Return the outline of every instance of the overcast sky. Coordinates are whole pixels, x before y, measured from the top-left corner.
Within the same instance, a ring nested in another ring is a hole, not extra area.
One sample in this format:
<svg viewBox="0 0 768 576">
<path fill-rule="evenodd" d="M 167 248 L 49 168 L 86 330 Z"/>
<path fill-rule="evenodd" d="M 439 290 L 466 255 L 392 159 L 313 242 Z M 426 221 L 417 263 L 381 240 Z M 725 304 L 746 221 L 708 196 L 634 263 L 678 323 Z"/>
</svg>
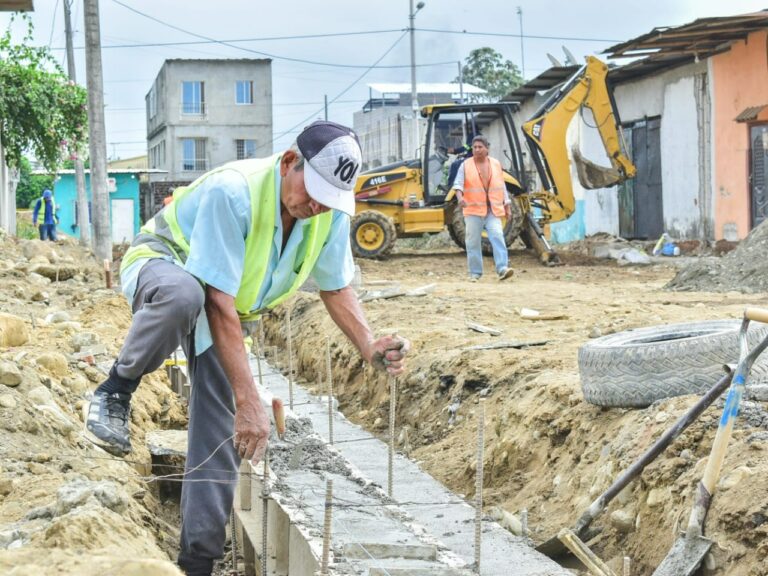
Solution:
<svg viewBox="0 0 768 576">
<path fill-rule="evenodd" d="M 353 112 L 361 108 L 368 97 L 367 82 L 410 82 L 409 0 L 289 0 L 268 2 L 260 0 L 100 0 L 108 156 L 124 158 L 146 153 L 145 96 L 165 58 L 272 58 L 275 151 L 288 146 L 299 128 L 322 114 L 324 95 L 329 97 L 329 119 L 351 126 Z M 548 52 L 564 62 L 563 45 L 578 59 L 660 27 L 681 25 L 703 17 L 734 15 L 768 9 L 768 0 L 623 0 L 612 2 L 601 0 L 427 0 L 415 18 L 417 77 L 418 82 L 451 82 L 457 75 L 457 64 L 473 49 L 489 45 L 524 70 L 527 80 L 549 67 Z M 34 0 L 35 43 L 49 46 L 65 68 L 63 0 Z M 82 0 L 74 0 L 73 17 L 78 82 L 85 85 Z M 200 41 L 200 36 L 218 40 L 251 40 L 234 44 L 239 48 L 208 42 L 181 46 L 112 47 L 108 46 Z M 307 35 L 350 34 L 317 38 L 283 38 Z M 517 6 L 522 10 L 523 47 L 520 38 L 521 29 Z M 0 21 L 5 28 L 10 16 L 0 13 Z"/>
</svg>

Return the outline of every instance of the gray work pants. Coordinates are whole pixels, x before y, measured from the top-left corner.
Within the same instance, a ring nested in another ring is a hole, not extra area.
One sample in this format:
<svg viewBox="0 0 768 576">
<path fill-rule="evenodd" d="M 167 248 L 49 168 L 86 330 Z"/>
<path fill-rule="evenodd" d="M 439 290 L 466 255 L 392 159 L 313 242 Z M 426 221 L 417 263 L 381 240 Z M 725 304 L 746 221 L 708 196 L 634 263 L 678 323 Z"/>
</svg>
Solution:
<svg viewBox="0 0 768 576">
<path fill-rule="evenodd" d="M 225 530 L 231 511 L 238 474 L 239 458 L 231 441 L 227 441 L 234 431 L 234 405 L 231 387 L 213 347 L 195 356 L 194 330 L 197 318 L 204 305 L 204 292 L 199 282 L 177 265 L 160 259 L 147 262 L 140 272 L 132 305 L 134 315 L 132 324 L 118 358 L 116 370 L 121 377 L 136 379 L 159 368 L 167 357 L 181 344 L 188 358 L 188 373 L 192 383 L 189 411 L 188 448 L 185 473 L 209 458 L 199 469 L 187 474 L 183 483 L 181 501 L 182 524 L 179 565 L 191 574 L 208 572 L 214 559 L 222 557 L 225 541 Z"/>
</svg>

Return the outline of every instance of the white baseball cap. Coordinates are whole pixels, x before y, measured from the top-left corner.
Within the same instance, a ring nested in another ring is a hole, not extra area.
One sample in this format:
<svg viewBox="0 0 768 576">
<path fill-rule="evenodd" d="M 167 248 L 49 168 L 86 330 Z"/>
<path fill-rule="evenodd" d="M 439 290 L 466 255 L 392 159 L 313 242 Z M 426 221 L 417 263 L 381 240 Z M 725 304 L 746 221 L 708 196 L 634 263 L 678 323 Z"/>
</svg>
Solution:
<svg viewBox="0 0 768 576">
<path fill-rule="evenodd" d="M 304 172 L 304 183 L 309 196 L 320 204 L 353 216 L 355 212 L 354 186 L 362 161 L 361 148 L 357 136 L 350 128 L 328 121 L 316 121 L 304 129 L 296 140 L 298 148 L 305 159 Z"/>
</svg>

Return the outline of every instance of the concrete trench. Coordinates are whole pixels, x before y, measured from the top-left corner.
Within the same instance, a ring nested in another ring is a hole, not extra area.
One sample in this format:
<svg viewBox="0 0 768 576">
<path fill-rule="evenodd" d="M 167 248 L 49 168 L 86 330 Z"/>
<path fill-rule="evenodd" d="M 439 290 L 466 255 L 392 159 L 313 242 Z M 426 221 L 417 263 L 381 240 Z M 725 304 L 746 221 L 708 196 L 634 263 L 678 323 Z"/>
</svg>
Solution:
<svg viewBox="0 0 768 576">
<path fill-rule="evenodd" d="M 311 395 L 304 389 L 294 384 L 294 411 L 287 410 L 288 380 L 262 360 L 263 387 L 260 391 L 264 405 L 270 405 L 273 395 L 286 401 L 287 432 L 284 442 L 273 436 L 270 441 L 265 572 L 263 564 L 263 463 L 254 466 L 244 461 L 235 506 L 238 540 L 242 546 L 246 574 L 268 574 L 272 576 L 313 576 L 321 572 L 327 481 L 333 480 L 331 538 L 328 574 L 370 576 L 461 576 L 479 573 L 484 576 L 565 576 L 572 573 L 531 548 L 524 538 L 516 537 L 491 520 L 483 519 L 480 572 L 474 570 L 475 509 L 400 454 L 394 460 L 393 500 L 383 490 L 388 478 L 388 447 L 337 411 L 333 411 L 334 445 L 328 445 L 328 401 Z M 257 360 L 253 357 L 250 364 L 255 377 L 259 374 Z"/>
</svg>

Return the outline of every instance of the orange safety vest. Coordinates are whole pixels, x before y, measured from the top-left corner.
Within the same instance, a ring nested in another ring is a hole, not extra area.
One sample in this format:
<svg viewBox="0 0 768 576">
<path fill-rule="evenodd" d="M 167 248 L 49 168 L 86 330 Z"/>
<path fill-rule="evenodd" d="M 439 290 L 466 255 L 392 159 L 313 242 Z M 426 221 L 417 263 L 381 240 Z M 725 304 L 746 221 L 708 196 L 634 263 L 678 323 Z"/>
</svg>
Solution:
<svg viewBox="0 0 768 576">
<path fill-rule="evenodd" d="M 505 186 L 501 164 L 498 160 L 488 157 L 486 161 L 490 162 L 491 174 L 489 183 L 483 181 L 473 158 L 467 159 L 464 164 L 464 185 L 463 196 L 466 206 L 463 210 L 464 215 L 486 216 L 490 205 L 493 215 L 500 218 L 504 216 Z"/>
</svg>

